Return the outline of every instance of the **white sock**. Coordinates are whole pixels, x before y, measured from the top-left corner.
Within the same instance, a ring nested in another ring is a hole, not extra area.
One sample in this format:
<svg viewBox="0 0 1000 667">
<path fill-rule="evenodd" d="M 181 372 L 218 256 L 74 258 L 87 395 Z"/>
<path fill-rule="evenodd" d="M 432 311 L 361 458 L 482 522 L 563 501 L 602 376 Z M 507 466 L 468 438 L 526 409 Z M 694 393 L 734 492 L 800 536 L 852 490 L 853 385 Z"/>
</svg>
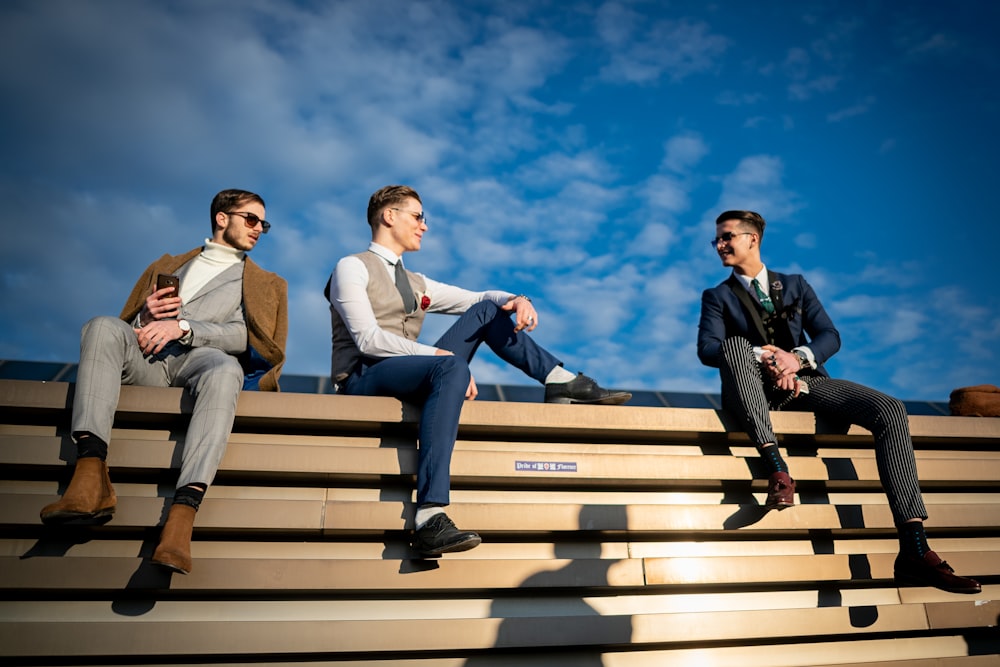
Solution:
<svg viewBox="0 0 1000 667">
<path fill-rule="evenodd" d="M 545 379 L 545 384 L 556 383 L 566 383 L 576 378 L 575 374 L 565 369 L 564 367 L 558 365 L 552 369 Z"/>
<path fill-rule="evenodd" d="M 426 506 L 417 509 L 415 517 L 415 528 L 420 529 L 429 519 L 438 514 L 444 513 L 444 509 L 439 506 Z"/>
</svg>

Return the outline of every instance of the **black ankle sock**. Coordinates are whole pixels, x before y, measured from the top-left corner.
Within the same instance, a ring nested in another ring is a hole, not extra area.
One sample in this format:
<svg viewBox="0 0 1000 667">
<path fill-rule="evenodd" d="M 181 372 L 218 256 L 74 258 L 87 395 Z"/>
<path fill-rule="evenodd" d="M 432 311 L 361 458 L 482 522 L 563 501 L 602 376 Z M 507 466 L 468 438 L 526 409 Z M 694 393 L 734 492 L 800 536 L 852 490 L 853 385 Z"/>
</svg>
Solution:
<svg viewBox="0 0 1000 667">
<path fill-rule="evenodd" d="M 77 458 L 95 457 L 105 461 L 108 453 L 108 445 L 100 438 L 91 434 L 82 434 L 76 438 Z"/>
<path fill-rule="evenodd" d="M 905 522 L 898 527 L 898 531 L 900 547 L 900 552 L 920 558 L 930 550 L 925 531 L 923 522 L 919 521 Z"/>
<path fill-rule="evenodd" d="M 787 473 L 789 469 L 781 455 L 777 444 L 758 448 L 762 460 L 770 473 L 781 472 Z"/>
<path fill-rule="evenodd" d="M 173 503 L 187 505 L 194 508 L 197 511 L 205 495 L 206 491 L 200 488 L 191 485 L 187 485 L 176 490 L 174 496 Z"/>
</svg>

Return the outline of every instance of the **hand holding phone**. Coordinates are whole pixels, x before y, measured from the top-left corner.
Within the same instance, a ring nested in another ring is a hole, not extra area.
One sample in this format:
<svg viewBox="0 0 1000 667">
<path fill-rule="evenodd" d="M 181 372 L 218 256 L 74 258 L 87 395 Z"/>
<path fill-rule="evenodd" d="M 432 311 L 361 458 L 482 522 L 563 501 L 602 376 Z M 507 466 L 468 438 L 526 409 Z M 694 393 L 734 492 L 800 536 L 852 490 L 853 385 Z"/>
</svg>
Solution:
<svg viewBox="0 0 1000 667">
<path fill-rule="evenodd" d="M 140 323 L 145 324 L 153 320 L 172 319 L 179 317 L 180 312 L 179 279 L 177 275 L 158 274 L 156 281 L 156 290 L 147 297 L 145 306 L 140 314 Z M 169 287 L 174 290 L 164 295 L 158 295 L 159 291 Z"/>
<path fill-rule="evenodd" d="M 174 287 L 174 292 L 166 296 L 169 297 L 179 297 L 179 279 L 177 275 L 161 274 L 157 274 L 156 289 L 159 290 L 169 287 Z"/>
</svg>

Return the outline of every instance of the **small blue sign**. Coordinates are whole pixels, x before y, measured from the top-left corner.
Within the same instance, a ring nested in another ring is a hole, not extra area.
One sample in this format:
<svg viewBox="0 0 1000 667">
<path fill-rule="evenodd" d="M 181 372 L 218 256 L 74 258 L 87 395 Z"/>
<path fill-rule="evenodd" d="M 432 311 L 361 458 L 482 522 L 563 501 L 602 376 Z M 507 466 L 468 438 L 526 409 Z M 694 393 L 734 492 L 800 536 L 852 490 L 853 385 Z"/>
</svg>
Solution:
<svg viewBox="0 0 1000 667">
<path fill-rule="evenodd" d="M 550 472 L 564 473 L 569 472 L 577 472 L 577 462 L 529 461 L 515 461 L 515 471 Z"/>
</svg>

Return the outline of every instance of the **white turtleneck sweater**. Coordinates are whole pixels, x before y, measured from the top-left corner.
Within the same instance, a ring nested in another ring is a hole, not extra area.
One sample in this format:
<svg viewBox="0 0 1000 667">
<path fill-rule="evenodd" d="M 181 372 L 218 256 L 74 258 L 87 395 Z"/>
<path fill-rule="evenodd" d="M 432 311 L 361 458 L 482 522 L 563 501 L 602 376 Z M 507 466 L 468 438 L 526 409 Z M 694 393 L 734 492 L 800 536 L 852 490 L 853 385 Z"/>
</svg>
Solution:
<svg viewBox="0 0 1000 667">
<path fill-rule="evenodd" d="M 210 281 L 232 265 L 241 263 L 244 259 L 245 252 L 228 246 L 222 245 L 206 239 L 202 252 L 191 261 L 180 287 L 180 296 L 183 304 L 194 296 Z"/>
</svg>

